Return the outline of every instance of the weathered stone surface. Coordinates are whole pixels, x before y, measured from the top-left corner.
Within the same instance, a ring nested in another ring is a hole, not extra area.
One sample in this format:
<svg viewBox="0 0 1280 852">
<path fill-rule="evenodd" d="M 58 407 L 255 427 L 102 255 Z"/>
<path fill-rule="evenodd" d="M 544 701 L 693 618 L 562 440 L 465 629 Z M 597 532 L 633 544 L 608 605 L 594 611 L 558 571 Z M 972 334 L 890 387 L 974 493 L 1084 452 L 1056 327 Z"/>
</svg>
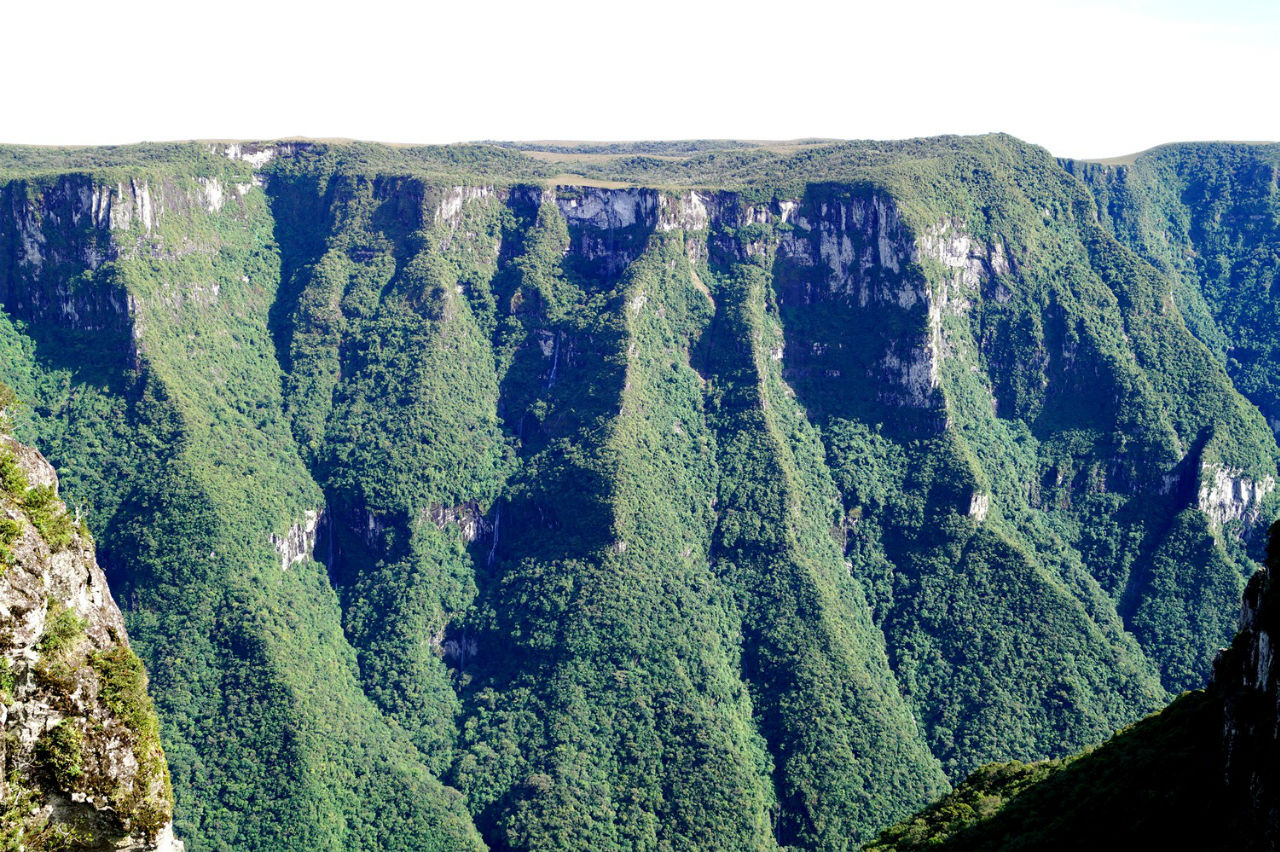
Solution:
<svg viewBox="0 0 1280 852">
<path fill-rule="evenodd" d="M 20 529 L 9 545 L 8 563 L 0 572 L 0 643 L 2 710 L 5 798 L 30 796 L 32 809 L 26 821 L 26 831 L 49 824 L 74 831 L 87 849 L 180 851 L 184 845 L 174 838 L 171 825 L 172 799 L 167 770 L 155 730 L 154 711 L 141 691 L 145 684 L 139 662 L 129 649 L 125 625 L 96 560 L 91 539 L 54 495 L 49 516 L 63 516 L 60 534 L 44 536 L 12 493 L 0 491 L 0 514 Z M 7 438 L 0 438 L 0 454 L 11 457 L 32 488 L 58 489 L 55 471 L 38 452 Z M 54 754 L 63 754 L 70 769 L 55 770 Z M 6 837 L 19 828 L 16 824 L 0 826 Z"/>
<path fill-rule="evenodd" d="M 1256 481 L 1244 476 L 1241 472 L 1218 465 L 1205 465 L 1202 471 L 1201 482 L 1198 493 L 1198 507 L 1208 515 L 1213 525 L 1219 528 L 1232 521 L 1239 521 L 1246 532 L 1256 525 L 1260 519 L 1263 498 L 1275 489 L 1275 479 L 1269 476 Z"/>
</svg>

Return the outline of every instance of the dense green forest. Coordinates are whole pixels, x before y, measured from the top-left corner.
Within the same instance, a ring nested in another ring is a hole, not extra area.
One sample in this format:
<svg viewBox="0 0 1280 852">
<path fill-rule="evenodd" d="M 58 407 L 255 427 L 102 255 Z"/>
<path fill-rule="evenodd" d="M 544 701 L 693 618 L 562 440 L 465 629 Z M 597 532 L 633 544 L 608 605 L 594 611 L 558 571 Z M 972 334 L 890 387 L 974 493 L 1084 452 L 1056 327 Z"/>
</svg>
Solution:
<svg viewBox="0 0 1280 852">
<path fill-rule="evenodd" d="M 359 143 L 198 143 L 102 149 L 0 149 L 0 375 L 26 403 L 15 430 L 53 460 L 92 530 L 136 647 L 150 671 L 176 794 L 175 826 L 190 849 L 855 849 L 989 762 L 1065 758 L 1206 682 L 1215 652 L 1235 633 L 1238 601 L 1277 508 L 1273 323 L 1279 245 L 1275 146 L 1168 146 L 1121 168 L 1056 161 L 1041 149 L 999 135 L 886 143 L 382 146 Z"/>
<path fill-rule="evenodd" d="M 1189 848 L 1204 850 L 1273 850 L 1280 835 L 1280 806 L 1275 799 L 1280 780 L 1277 716 L 1280 667 L 1271 652 L 1280 622 L 1280 522 L 1271 527 L 1266 566 L 1251 579 L 1244 595 L 1240 632 L 1216 660 L 1208 688 L 1185 693 L 1160 712 L 1123 729 L 1103 745 L 1068 758 L 1027 764 L 1018 761 L 983 766 L 933 805 L 882 832 L 866 852 L 907 852 L 925 849 L 966 850 L 1013 850 Z"/>
<path fill-rule="evenodd" d="M 916 850 L 1035 850 L 1183 848 L 1214 850 L 1262 848 L 1249 840 L 1247 823 L 1234 820 L 1221 779 L 1222 703 L 1198 691 L 1183 695 L 1164 710 L 1125 729 L 1101 747 L 1071 759 L 1028 764 L 1016 763 L 994 764 L 979 769 L 956 787 L 955 792 L 918 814 L 886 830 L 866 852 L 912 852 Z"/>
</svg>

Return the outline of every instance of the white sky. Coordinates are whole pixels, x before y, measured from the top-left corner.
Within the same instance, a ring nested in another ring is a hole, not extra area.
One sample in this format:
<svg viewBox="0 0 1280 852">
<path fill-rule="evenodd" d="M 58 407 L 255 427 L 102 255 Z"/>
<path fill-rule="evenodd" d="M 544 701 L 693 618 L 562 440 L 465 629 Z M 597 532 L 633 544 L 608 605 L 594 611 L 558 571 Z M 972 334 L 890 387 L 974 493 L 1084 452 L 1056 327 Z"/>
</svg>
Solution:
<svg viewBox="0 0 1280 852">
<path fill-rule="evenodd" d="M 0 105 L 0 143 L 111 144 L 147 140 L 206 138 L 346 137 L 401 142 L 446 142 L 481 139 L 897 138 L 944 133 L 1008 132 L 1066 156 L 1116 156 L 1163 142 L 1196 139 L 1280 139 L 1276 93 L 1280 67 L 1280 3 L 1275 0 L 879 0 L 875 2 L 642 0 L 625 3 L 591 0 L 405 2 L 251 2 L 1 0 L 0 15 L 6 83 Z"/>
</svg>

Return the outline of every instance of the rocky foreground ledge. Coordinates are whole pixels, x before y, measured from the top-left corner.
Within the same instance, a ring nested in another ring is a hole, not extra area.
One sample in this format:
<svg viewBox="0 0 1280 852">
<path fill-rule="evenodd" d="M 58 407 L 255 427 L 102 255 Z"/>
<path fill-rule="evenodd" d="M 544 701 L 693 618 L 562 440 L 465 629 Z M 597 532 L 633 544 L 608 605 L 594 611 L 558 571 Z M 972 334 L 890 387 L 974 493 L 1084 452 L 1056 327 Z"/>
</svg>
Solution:
<svg viewBox="0 0 1280 852">
<path fill-rule="evenodd" d="M 123 619 L 97 563 L 92 538 L 59 498 L 55 470 L 38 452 L 6 437 L 0 437 L 0 722 L 0 758 L 3 762 L 0 838 L 7 849 L 183 850 L 172 831 L 173 795 L 143 664 L 130 648 Z"/>
</svg>

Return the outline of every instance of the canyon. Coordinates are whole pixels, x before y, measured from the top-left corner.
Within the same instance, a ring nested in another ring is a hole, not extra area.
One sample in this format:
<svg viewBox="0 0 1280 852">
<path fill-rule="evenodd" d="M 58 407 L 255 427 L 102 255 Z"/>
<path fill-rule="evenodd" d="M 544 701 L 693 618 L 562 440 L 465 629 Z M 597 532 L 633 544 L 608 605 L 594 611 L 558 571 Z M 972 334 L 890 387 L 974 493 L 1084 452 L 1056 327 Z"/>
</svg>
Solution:
<svg viewBox="0 0 1280 852">
<path fill-rule="evenodd" d="M 14 433 L 46 455 L 81 508 L 135 649 L 147 665 L 173 779 L 175 828 L 189 849 L 857 848 L 994 761 L 1064 759 L 1209 681 L 1279 508 L 1276 279 L 1280 266 L 1280 146 L 1167 145 L 1120 165 L 1061 161 L 1008 135 L 597 154 L 484 145 L 406 147 L 308 142 L 179 143 L 106 149 L 4 149 L 0 167 L 0 376 L 25 402 Z"/>
</svg>

